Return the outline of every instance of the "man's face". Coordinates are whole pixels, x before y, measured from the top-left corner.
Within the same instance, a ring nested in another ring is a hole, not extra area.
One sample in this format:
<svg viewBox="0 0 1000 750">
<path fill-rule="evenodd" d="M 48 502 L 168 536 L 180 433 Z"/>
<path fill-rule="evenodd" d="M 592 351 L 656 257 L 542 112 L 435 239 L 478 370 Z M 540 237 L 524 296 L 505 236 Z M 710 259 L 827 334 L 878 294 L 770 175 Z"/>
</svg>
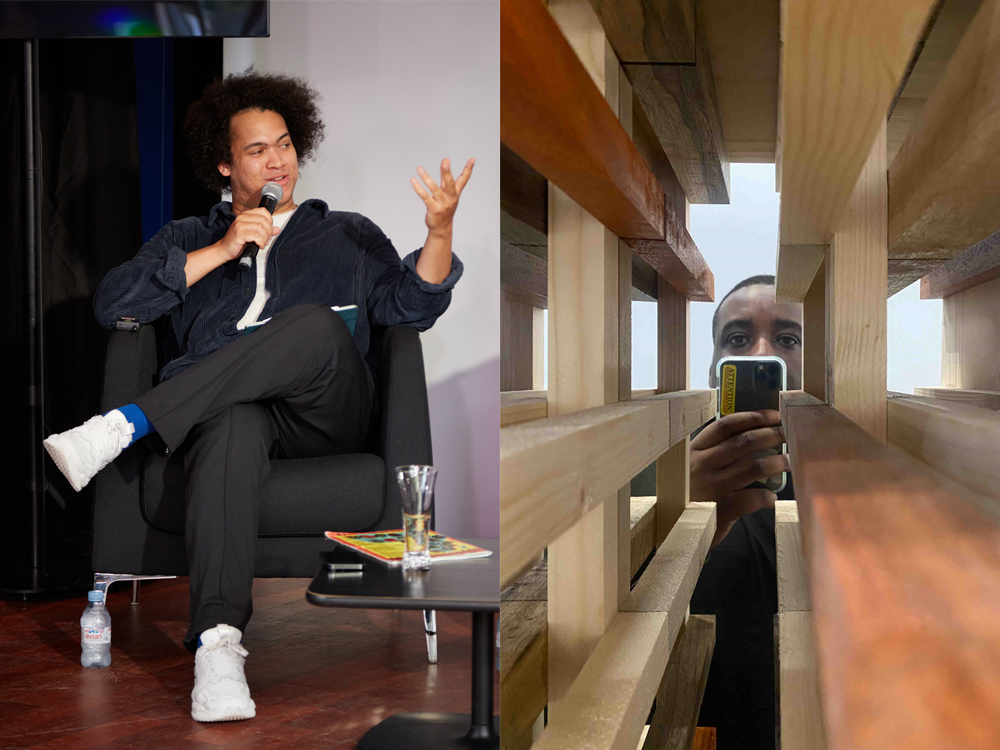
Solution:
<svg viewBox="0 0 1000 750">
<path fill-rule="evenodd" d="M 780 356 L 786 364 L 787 386 L 791 391 L 802 388 L 802 306 L 798 303 L 777 303 L 774 299 L 774 287 L 770 285 L 753 285 L 739 290 L 728 297 L 720 307 L 714 345 L 714 355 L 709 374 L 710 387 L 716 387 L 716 366 L 720 358 L 727 356 Z"/>
<path fill-rule="evenodd" d="M 274 111 L 246 110 L 234 116 L 231 121 L 230 128 L 232 164 L 219 164 L 219 173 L 230 178 L 232 190 L 232 205 L 235 213 L 258 207 L 260 200 L 260 192 L 266 182 L 274 182 L 281 186 L 284 194 L 276 209 L 275 214 L 293 207 L 292 197 L 298 174 L 297 155 L 283 117 Z"/>
</svg>

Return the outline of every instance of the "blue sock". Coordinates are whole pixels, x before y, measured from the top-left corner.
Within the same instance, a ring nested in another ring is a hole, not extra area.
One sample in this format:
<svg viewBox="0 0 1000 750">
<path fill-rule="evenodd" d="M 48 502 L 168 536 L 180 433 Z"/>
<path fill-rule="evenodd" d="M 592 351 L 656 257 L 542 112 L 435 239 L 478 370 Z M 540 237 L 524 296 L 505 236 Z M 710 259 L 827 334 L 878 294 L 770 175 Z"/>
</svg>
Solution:
<svg viewBox="0 0 1000 750">
<path fill-rule="evenodd" d="M 117 411 L 121 412 L 129 423 L 131 423 L 135 431 L 132 437 L 133 442 L 143 437 L 156 431 L 155 427 L 151 424 L 142 410 L 133 403 L 117 408 Z"/>
</svg>

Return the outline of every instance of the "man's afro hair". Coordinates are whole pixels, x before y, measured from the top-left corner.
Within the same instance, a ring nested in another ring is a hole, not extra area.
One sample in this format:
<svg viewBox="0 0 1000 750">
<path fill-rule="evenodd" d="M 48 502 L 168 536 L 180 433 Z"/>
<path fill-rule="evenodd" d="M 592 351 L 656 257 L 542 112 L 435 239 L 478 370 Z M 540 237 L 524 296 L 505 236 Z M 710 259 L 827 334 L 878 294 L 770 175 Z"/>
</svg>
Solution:
<svg viewBox="0 0 1000 750">
<path fill-rule="evenodd" d="M 297 154 L 299 165 L 312 156 L 324 136 L 324 127 L 317 104 L 320 95 L 304 79 L 281 75 L 261 74 L 251 67 L 245 71 L 217 79 L 205 89 L 201 98 L 189 106 L 183 128 L 193 169 L 209 190 L 221 191 L 229 186 L 229 178 L 221 175 L 217 168 L 220 163 L 232 164 L 230 127 L 233 116 L 247 110 L 271 110 L 281 115 L 284 119 Z"/>
</svg>

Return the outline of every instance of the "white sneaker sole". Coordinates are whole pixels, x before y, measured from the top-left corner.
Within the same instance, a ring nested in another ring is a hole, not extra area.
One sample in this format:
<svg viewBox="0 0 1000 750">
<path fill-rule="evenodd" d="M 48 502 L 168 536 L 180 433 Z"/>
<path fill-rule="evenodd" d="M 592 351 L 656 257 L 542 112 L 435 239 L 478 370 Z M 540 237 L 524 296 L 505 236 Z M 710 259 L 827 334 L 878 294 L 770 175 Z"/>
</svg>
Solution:
<svg viewBox="0 0 1000 750">
<path fill-rule="evenodd" d="M 61 445 L 57 440 L 58 436 L 51 436 L 43 441 L 43 444 L 53 461 L 71 485 L 75 491 L 80 492 L 89 482 L 94 476 L 85 477 L 76 473 L 71 468 L 71 464 L 72 458 L 67 451 L 65 446 Z"/>
<path fill-rule="evenodd" d="M 222 712 L 214 712 L 209 710 L 203 705 L 193 702 L 191 715 L 194 720 L 201 722 L 217 722 L 236 721 L 250 719 L 255 717 L 255 706 L 253 705 L 249 708 L 242 708 L 235 706 L 228 707 Z"/>
</svg>

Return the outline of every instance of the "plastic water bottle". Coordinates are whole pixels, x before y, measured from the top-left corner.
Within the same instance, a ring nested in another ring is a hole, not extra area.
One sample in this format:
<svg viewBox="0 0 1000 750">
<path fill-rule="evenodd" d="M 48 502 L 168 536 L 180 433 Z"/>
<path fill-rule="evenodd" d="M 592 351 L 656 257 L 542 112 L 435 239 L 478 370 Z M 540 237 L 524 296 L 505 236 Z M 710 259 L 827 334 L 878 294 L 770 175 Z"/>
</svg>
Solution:
<svg viewBox="0 0 1000 750">
<path fill-rule="evenodd" d="M 88 604 L 80 620 L 82 650 L 81 661 L 82 667 L 95 668 L 101 668 L 109 666 L 111 662 L 110 644 L 111 640 L 111 618 L 104 604 L 104 593 L 98 590 L 88 592 Z"/>
</svg>

